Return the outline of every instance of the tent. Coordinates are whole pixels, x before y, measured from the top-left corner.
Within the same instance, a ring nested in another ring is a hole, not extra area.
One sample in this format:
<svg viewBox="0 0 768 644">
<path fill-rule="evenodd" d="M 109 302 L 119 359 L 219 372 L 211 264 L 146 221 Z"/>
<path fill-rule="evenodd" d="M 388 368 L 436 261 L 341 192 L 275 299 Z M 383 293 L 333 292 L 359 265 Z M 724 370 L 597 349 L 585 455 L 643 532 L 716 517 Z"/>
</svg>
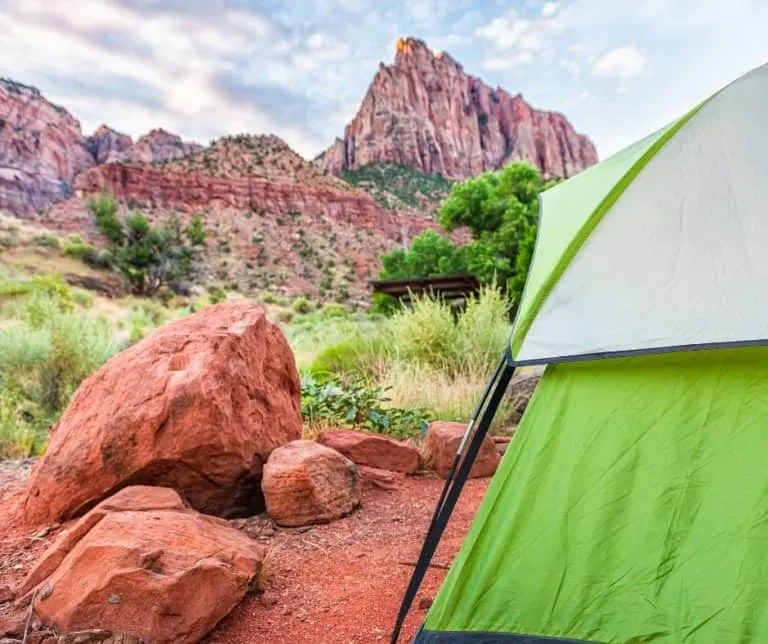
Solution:
<svg viewBox="0 0 768 644">
<path fill-rule="evenodd" d="M 398 618 L 394 642 L 514 368 L 521 365 L 546 364 L 541 380 L 457 556 L 415 639 L 418 644 L 590 642 L 719 643 L 768 641 L 768 301 L 763 298 L 768 281 L 768 71 L 768 64 L 744 75 L 668 125 L 600 163 L 543 193 L 538 237 L 526 287 L 513 325 L 510 343 L 469 426 L 435 513 Z"/>
</svg>

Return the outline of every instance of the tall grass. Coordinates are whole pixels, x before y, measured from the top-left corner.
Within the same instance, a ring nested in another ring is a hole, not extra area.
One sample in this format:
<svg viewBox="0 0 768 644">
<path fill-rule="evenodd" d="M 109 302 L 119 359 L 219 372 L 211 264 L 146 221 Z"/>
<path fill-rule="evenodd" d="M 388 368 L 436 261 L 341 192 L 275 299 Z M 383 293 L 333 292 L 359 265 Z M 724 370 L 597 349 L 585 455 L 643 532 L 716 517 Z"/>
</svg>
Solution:
<svg viewBox="0 0 768 644">
<path fill-rule="evenodd" d="M 487 286 L 459 312 L 438 299 L 423 297 L 416 298 L 411 307 L 400 310 L 393 317 L 378 321 L 373 327 L 347 326 L 340 338 L 338 326 L 325 337 L 333 340 L 315 349 L 314 359 L 309 369 L 315 376 L 327 374 L 342 378 L 368 377 L 370 383 L 386 387 L 391 406 L 404 409 L 424 409 L 435 419 L 465 422 L 469 419 L 496 364 L 504 351 L 510 330 L 509 313 L 510 303 L 498 289 Z M 509 424 L 514 413 L 511 405 L 504 401 L 494 424 L 494 430 L 501 430 Z"/>
<path fill-rule="evenodd" d="M 81 382 L 119 349 L 106 319 L 76 312 L 68 286 L 62 282 L 29 282 L 28 294 L 3 306 L 0 318 L 0 458 L 23 457 L 42 452 L 45 448 L 48 427 L 56 420 Z"/>
</svg>

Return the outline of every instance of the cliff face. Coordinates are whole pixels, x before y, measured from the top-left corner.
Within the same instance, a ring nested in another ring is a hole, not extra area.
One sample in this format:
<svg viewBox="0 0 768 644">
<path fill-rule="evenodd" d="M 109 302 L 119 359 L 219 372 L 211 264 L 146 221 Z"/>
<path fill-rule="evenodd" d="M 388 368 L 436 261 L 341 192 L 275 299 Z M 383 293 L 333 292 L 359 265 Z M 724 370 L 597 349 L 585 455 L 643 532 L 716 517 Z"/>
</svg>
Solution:
<svg viewBox="0 0 768 644">
<path fill-rule="evenodd" d="M 77 173 L 96 164 L 82 136 L 79 121 L 64 109 L 45 100 L 37 89 L 9 80 L 0 78 L 0 209 L 7 209 L 19 214 L 28 214 L 43 210 L 53 202 L 67 198 L 71 193 L 71 182 Z"/>
<path fill-rule="evenodd" d="M 0 210 L 8 210 L 19 215 L 28 215 L 48 209 L 52 204 L 67 198 L 72 194 L 72 184 L 76 175 L 96 165 L 110 161 L 148 163 L 175 159 L 202 149 L 201 145 L 183 142 L 178 136 L 161 130 L 153 130 L 135 143 L 131 138 L 102 124 L 90 138 L 83 136 L 80 123 L 65 109 L 50 102 L 35 88 L 11 80 L 0 78 Z"/>
<path fill-rule="evenodd" d="M 381 65 L 364 98 L 358 113 L 346 127 L 343 139 L 338 139 L 315 162 L 335 175 L 372 163 L 393 163 L 409 165 L 423 172 L 440 174 L 449 179 L 463 179 L 517 160 L 529 161 L 537 165 L 546 177 L 569 177 L 596 163 L 598 159 L 596 149 L 590 140 L 577 132 L 562 114 L 533 109 L 519 94 L 514 96 L 499 88 L 492 88 L 473 76 L 467 75 L 460 64 L 444 53 L 435 54 L 420 40 L 410 38 L 397 41 L 395 63 L 389 66 Z"/>
</svg>

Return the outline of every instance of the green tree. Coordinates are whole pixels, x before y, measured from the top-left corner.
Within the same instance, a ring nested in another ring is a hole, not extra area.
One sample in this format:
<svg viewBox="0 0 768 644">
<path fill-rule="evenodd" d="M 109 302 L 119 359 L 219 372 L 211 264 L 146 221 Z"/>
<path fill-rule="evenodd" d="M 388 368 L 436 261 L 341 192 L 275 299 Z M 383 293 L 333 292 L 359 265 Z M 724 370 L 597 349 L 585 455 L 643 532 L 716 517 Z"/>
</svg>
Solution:
<svg viewBox="0 0 768 644">
<path fill-rule="evenodd" d="M 449 195 L 440 208 L 439 221 L 446 232 L 465 227 L 472 234 L 472 242 L 459 247 L 430 230 L 415 238 L 407 251 L 397 250 L 382 257 L 381 279 L 402 279 L 471 272 L 484 284 L 497 283 L 504 284 L 513 301 L 519 300 L 531 260 L 536 237 L 540 193 L 556 182 L 544 182 L 537 168 L 529 163 L 515 162 L 498 171 L 490 172 L 453 185 Z"/>
<path fill-rule="evenodd" d="M 402 279 L 427 277 L 465 272 L 467 268 L 462 252 L 453 243 L 430 230 L 423 233 L 414 239 L 408 251 L 398 249 L 382 257 L 382 264 L 381 279 Z"/>
<path fill-rule="evenodd" d="M 123 222 L 117 217 L 117 203 L 105 192 L 98 199 L 90 201 L 88 205 L 95 218 L 97 227 L 111 242 L 109 252 L 114 266 L 124 277 L 134 294 L 152 296 L 164 285 L 175 281 L 189 278 L 200 247 L 204 244 L 206 235 L 202 222 L 194 217 L 185 230 L 176 216 L 169 217 L 161 226 L 155 226 L 140 212 L 132 212 Z"/>
</svg>

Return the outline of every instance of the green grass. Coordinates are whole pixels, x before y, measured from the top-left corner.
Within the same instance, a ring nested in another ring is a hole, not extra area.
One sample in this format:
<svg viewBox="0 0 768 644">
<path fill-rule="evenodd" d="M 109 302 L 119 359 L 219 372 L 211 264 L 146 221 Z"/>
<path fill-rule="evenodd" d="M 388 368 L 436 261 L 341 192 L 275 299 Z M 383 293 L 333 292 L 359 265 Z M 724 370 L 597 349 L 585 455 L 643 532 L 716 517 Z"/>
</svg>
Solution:
<svg viewBox="0 0 768 644">
<path fill-rule="evenodd" d="M 329 425 L 361 427 L 401 437 L 418 437 L 427 421 L 437 419 L 467 422 L 507 341 L 509 303 L 495 289 L 487 288 L 460 313 L 437 301 L 423 298 L 388 318 L 338 304 L 318 305 L 308 300 L 293 304 L 282 298 L 267 306 L 271 317 L 279 320 L 292 348 L 305 383 L 305 420 L 311 431 Z M 61 415 L 78 384 L 123 347 L 141 339 L 156 328 L 211 304 L 208 294 L 195 300 L 171 298 L 164 302 L 137 297 L 109 300 L 69 286 L 61 279 L 53 276 L 22 277 L 0 273 L 0 458 L 18 458 L 44 452 L 49 427 Z M 507 428 L 515 414 L 511 404 L 505 402 L 493 428 L 496 432 Z"/>
<path fill-rule="evenodd" d="M 85 314 L 76 308 L 76 299 L 65 284 L 53 278 L 42 278 L 18 282 L 17 300 L 3 305 L 0 316 L 0 458 L 23 457 L 43 452 L 46 444 L 48 428 L 59 416 L 80 383 L 119 349 L 108 323 L 103 317 Z M 6 288 L 11 281 L 5 278 Z"/>
<path fill-rule="evenodd" d="M 425 174 L 407 165 L 374 163 L 365 165 L 355 170 L 343 172 L 342 178 L 349 183 L 366 190 L 372 194 L 383 207 L 390 209 L 395 209 L 402 205 L 417 207 L 421 206 L 420 197 L 436 205 L 448 196 L 451 184 L 439 174 Z"/>
</svg>

